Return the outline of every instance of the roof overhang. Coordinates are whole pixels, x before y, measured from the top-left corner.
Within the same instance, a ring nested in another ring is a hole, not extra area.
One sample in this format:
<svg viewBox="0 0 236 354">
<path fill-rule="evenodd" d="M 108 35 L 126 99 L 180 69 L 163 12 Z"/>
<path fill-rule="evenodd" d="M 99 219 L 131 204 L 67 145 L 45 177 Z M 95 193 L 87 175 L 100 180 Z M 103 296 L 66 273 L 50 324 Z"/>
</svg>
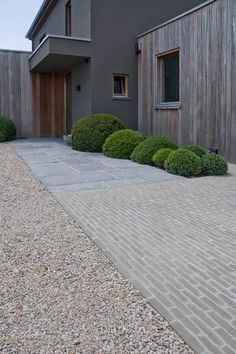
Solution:
<svg viewBox="0 0 236 354">
<path fill-rule="evenodd" d="M 72 67 L 86 60 L 91 57 L 91 41 L 79 38 L 58 36 L 48 35 L 32 54 L 29 59 L 30 70 L 31 72 L 50 73 L 60 73 L 68 71 Z"/>
<path fill-rule="evenodd" d="M 44 0 L 41 6 L 32 23 L 25 37 L 31 40 L 32 40 L 34 36 L 40 28 L 47 18 L 55 6 L 57 4 L 58 0 Z"/>
</svg>

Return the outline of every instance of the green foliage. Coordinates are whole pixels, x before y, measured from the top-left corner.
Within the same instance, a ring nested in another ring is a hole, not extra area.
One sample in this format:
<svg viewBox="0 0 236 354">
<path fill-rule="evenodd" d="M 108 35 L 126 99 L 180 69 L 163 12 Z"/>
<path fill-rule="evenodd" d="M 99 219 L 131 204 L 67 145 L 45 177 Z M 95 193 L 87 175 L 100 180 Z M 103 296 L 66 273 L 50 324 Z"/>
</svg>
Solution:
<svg viewBox="0 0 236 354">
<path fill-rule="evenodd" d="M 3 132 L 0 132 L 0 142 L 5 142 L 6 140 L 6 138 Z"/>
<path fill-rule="evenodd" d="M 160 149 L 154 154 L 153 159 L 154 164 L 158 167 L 163 169 L 164 168 L 164 164 L 168 157 L 170 153 L 172 153 L 174 150 L 170 148 L 164 148 Z"/>
<path fill-rule="evenodd" d="M 154 165 L 154 163 L 152 159 L 154 154 L 160 149 L 165 148 L 177 149 L 178 147 L 173 141 L 166 137 L 158 136 L 154 136 L 148 138 L 139 144 L 135 149 L 131 155 L 131 159 L 135 162 L 142 164 Z"/>
<path fill-rule="evenodd" d="M 113 133 L 107 138 L 103 146 L 103 151 L 104 155 L 112 158 L 125 159 L 129 159 L 131 154 L 137 145 L 141 143 L 145 138 L 144 134 L 138 131 L 135 131 L 130 129 L 126 129 L 124 130 L 120 130 Z"/>
<path fill-rule="evenodd" d="M 72 130 L 72 148 L 75 150 L 94 152 L 102 152 L 102 147 L 107 137 L 115 131 L 120 130 L 125 128 L 124 123 L 117 117 L 112 115 L 106 114 L 96 114 L 88 116 L 82 118 L 73 125 Z"/>
<path fill-rule="evenodd" d="M 16 136 L 16 127 L 14 122 L 8 118 L 6 117 L 0 117 L 0 133 L 2 133 L 5 137 L 5 141 L 7 141 L 14 140 Z"/>
<path fill-rule="evenodd" d="M 194 144 L 189 144 L 191 145 L 186 145 L 181 148 L 183 148 L 188 150 L 194 153 L 201 158 L 201 157 L 207 153 L 207 151 L 205 149 L 198 145 Z"/>
<path fill-rule="evenodd" d="M 206 175 L 223 175 L 227 173 L 228 169 L 228 165 L 226 161 L 220 156 L 216 154 L 212 153 L 206 153 L 202 158 L 203 174 Z"/>
<path fill-rule="evenodd" d="M 165 168 L 167 172 L 179 175 L 186 177 L 198 176 L 201 174 L 202 170 L 202 162 L 200 157 L 199 157 L 194 153 L 185 149 L 179 149 L 179 150 L 172 152 L 167 159 L 164 165 Z"/>
</svg>

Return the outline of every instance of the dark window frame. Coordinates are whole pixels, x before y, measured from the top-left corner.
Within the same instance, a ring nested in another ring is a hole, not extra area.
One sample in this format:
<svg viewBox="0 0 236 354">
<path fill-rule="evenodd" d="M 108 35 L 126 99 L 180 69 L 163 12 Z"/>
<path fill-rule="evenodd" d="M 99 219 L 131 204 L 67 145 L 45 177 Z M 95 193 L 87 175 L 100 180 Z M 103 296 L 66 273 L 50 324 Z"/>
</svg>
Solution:
<svg viewBox="0 0 236 354">
<path fill-rule="evenodd" d="M 157 106 L 164 109 L 167 108 L 178 108 L 180 107 L 181 95 L 181 87 L 180 82 L 181 78 L 180 65 L 180 48 L 175 48 L 175 49 L 165 52 L 161 53 L 156 56 L 157 58 Z M 168 60 L 170 58 L 178 56 L 178 60 L 177 85 L 177 91 L 176 95 L 173 95 L 174 99 L 171 99 L 167 97 L 165 97 L 169 94 L 167 93 L 165 72 L 166 58 Z"/>
<path fill-rule="evenodd" d="M 71 0 L 70 0 L 66 3 L 65 12 L 65 27 L 66 25 L 65 32 L 66 36 L 72 36 L 72 13 L 71 4 Z"/>
</svg>

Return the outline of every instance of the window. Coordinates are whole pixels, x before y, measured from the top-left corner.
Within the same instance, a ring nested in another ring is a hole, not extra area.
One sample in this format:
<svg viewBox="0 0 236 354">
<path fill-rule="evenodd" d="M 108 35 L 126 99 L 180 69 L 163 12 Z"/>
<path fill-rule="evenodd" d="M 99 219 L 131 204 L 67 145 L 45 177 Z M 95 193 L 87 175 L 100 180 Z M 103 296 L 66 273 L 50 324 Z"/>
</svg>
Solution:
<svg viewBox="0 0 236 354">
<path fill-rule="evenodd" d="M 66 36 L 71 36 L 72 34 L 72 24 L 71 7 L 71 1 L 69 1 L 66 5 Z"/>
<path fill-rule="evenodd" d="M 160 84 L 160 103 L 180 102 L 179 85 L 180 80 L 179 73 L 179 51 L 176 51 L 169 54 L 163 55 L 158 57 L 159 64 L 159 68 Z"/>
<path fill-rule="evenodd" d="M 124 75 L 116 74 L 113 77 L 113 96 L 116 97 L 127 97 L 128 95 L 128 75 Z"/>
</svg>

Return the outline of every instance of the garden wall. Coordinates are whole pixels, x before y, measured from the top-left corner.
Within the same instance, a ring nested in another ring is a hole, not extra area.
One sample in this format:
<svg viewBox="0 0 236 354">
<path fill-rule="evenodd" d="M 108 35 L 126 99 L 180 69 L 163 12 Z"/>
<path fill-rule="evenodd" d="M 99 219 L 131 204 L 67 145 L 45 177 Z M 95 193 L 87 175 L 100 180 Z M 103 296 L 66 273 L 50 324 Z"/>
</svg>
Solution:
<svg viewBox="0 0 236 354">
<path fill-rule="evenodd" d="M 31 81 L 28 60 L 31 53 L 29 52 L 10 51 L 6 50 L 0 50 L 0 116 L 6 116 L 10 118 L 15 122 L 17 129 L 17 137 L 29 137 L 33 136 L 32 98 L 31 89 Z"/>
</svg>

